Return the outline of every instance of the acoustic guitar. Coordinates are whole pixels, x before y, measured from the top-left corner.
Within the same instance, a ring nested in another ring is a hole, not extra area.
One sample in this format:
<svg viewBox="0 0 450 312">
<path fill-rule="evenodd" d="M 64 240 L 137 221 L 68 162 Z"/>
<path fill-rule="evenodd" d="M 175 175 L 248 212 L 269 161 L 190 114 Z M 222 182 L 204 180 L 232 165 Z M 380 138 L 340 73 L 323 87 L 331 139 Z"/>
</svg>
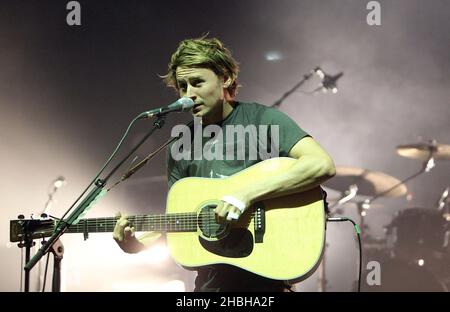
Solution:
<svg viewBox="0 0 450 312">
<path fill-rule="evenodd" d="M 167 242 L 171 255 L 177 263 L 188 269 L 195 269 L 202 266 L 221 263 L 232 265 L 271 279 L 297 281 L 304 279 L 314 272 L 320 263 L 325 239 L 325 226 L 326 218 L 321 189 L 317 187 L 307 191 L 269 199 L 263 199 L 245 211 L 236 222 L 228 223 L 217 223 L 214 211 L 219 198 L 238 190 L 246 185 L 277 174 L 293 165 L 294 159 L 280 156 L 260 162 L 227 178 L 217 179 L 190 177 L 179 180 L 170 189 L 167 200 L 166 215 L 136 215 L 127 218 L 137 231 L 155 231 L 167 233 Z M 10 242 L 16 242 L 24 239 L 24 228 L 31 229 L 33 239 L 51 236 L 57 221 L 48 219 L 44 220 L 10 220 Z M 66 233 L 80 233 L 113 232 L 117 217 L 82 219 L 67 229 Z"/>
</svg>

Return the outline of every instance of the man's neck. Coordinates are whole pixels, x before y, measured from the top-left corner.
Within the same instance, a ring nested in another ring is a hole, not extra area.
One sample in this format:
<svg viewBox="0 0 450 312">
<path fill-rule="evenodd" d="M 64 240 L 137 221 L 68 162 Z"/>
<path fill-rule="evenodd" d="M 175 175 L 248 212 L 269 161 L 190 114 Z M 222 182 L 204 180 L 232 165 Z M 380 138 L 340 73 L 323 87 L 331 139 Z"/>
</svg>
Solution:
<svg viewBox="0 0 450 312">
<path fill-rule="evenodd" d="M 224 101 L 224 102 L 221 108 L 215 116 L 210 116 L 213 118 L 202 118 L 202 124 L 204 125 L 217 124 L 221 123 L 224 120 L 230 115 L 234 108 L 234 101 Z"/>
</svg>

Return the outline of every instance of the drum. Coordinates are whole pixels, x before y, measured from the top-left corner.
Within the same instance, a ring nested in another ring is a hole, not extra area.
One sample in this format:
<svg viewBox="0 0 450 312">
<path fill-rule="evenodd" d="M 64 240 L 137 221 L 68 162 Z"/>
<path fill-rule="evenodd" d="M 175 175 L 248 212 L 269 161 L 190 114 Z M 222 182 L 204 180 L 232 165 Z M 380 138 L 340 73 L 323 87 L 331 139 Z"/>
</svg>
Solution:
<svg viewBox="0 0 450 312">
<path fill-rule="evenodd" d="M 442 258 L 448 249 L 448 238 L 446 234 L 449 228 L 448 223 L 443 217 L 441 212 L 437 210 L 420 208 L 409 208 L 399 212 L 391 223 L 386 227 L 389 246 L 393 251 L 395 257 L 407 262 L 418 262 L 422 263 L 437 258 Z"/>
</svg>

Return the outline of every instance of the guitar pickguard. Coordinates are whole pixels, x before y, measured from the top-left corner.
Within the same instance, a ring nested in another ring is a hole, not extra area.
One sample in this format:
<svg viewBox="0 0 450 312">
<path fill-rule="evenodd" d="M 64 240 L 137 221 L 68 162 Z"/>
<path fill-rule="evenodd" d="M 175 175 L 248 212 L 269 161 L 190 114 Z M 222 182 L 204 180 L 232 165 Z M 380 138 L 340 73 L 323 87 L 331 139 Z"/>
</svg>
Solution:
<svg viewBox="0 0 450 312">
<path fill-rule="evenodd" d="M 204 248 L 210 252 L 220 256 L 231 258 L 241 258 L 249 256 L 252 253 L 254 245 L 253 235 L 248 229 L 244 228 L 232 228 L 225 237 L 215 241 L 208 241 L 200 237 L 199 238 L 200 243 Z"/>
</svg>

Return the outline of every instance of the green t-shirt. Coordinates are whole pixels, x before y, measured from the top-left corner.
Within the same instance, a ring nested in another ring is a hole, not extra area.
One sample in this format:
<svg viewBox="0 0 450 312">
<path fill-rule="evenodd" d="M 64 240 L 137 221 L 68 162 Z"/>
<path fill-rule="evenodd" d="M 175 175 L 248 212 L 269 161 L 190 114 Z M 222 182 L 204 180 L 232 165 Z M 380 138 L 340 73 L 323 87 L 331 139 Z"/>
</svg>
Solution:
<svg viewBox="0 0 450 312">
<path fill-rule="evenodd" d="M 290 117 L 276 109 L 255 103 L 249 103 L 235 102 L 233 111 L 218 125 L 204 127 L 198 122 L 191 126 L 185 140 L 182 138 L 171 144 L 168 149 L 167 173 L 169 188 L 178 180 L 185 177 L 198 177 L 219 178 L 228 177 L 265 159 L 276 157 L 287 157 L 291 149 L 297 142 L 308 134 L 297 125 Z"/>
<path fill-rule="evenodd" d="M 234 108 L 225 120 L 219 125 L 203 127 L 199 122 L 195 123 L 176 141 L 169 146 L 167 167 L 169 188 L 178 180 L 187 177 L 223 178 L 232 175 L 265 159 L 276 157 L 287 157 L 291 149 L 299 140 L 308 135 L 289 117 L 276 109 L 255 103 L 243 103 L 235 102 Z M 199 267 L 195 285 L 195 291 L 233 291 L 240 290 L 281 291 L 290 287 L 283 281 L 271 280 L 232 266 L 222 264 Z M 212 138 L 208 130 L 217 130 Z"/>
</svg>

